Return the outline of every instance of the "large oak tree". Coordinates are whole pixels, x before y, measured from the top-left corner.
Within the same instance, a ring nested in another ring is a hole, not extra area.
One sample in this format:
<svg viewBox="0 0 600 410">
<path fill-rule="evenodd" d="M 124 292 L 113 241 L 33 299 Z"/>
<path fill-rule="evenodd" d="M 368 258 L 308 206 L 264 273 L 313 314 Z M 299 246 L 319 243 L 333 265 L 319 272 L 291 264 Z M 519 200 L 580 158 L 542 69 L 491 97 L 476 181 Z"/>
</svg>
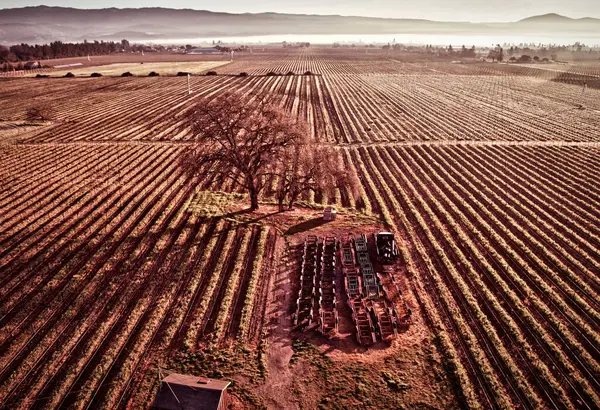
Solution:
<svg viewBox="0 0 600 410">
<path fill-rule="evenodd" d="M 265 186 L 266 181 L 275 174 L 277 161 L 288 146 L 305 144 L 308 140 L 308 133 L 306 125 L 294 118 L 279 107 L 265 100 L 248 100 L 235 93 L 226 92 L 213 99 L 204 99 L 197 102 L 185 115 L 192 132 L 195 143 L 186 152 L 183 158 L 183 164 L 187 170 L 210 179 L 220 181 L 231 178 L 236 185 L 243 187 L 249 194 L 252 210 L 257 209 L 259 205 L 258 198 Z"/>
<path fill-rule="evenodd" d="M 211 99 L 206 98 L 198 101 L 186 111 L 184 124 L 190 127 L 194 143 L 184 152 L 182 164 L 189 173 L 215 181 L 230 179 L 249 193 L 252 211 L 259 207 L 259 197 L 267 182 L 275 178 L 277 182 L 276 189 L 280 210 L 284 210 L 284 202 L 290 209 L 303 192 L 320 190 L 332 193 L 336 187 L 347 184 L 354 185 L 353 176 L 344 170 L 337 153 L 333 148 L 319 145 L 311 140 L 307 123 L 294 117 L 279 106 L 266 99 L 248 99 L 234 93 L 227 92 Z"/>
</svg>

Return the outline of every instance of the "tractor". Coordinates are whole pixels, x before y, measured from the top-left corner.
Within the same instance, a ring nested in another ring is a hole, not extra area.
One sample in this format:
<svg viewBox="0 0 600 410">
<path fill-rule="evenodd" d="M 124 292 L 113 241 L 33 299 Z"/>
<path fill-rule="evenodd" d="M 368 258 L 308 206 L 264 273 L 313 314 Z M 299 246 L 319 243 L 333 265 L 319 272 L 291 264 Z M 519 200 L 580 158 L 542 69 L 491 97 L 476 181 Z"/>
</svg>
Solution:
<svg viewBox="0 0 600 410">
<path fill-rule="evenodd" d="M 393 264 L 396 260 L 398 256 L 398 249 L 395 240 L 394 234 L 387 232 L 378 232 L 380 233 L 374 234 L 376 246 L 377 254 L 377 258 L 378 262 L 384 265 Z"/>
</svg>

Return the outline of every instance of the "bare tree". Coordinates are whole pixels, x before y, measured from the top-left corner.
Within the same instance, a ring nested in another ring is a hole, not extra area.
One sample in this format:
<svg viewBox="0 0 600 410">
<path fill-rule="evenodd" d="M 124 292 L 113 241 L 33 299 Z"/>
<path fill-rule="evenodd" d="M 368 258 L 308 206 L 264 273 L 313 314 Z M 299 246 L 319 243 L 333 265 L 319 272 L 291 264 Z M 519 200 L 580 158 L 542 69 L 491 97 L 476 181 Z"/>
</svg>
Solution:
<svg viewBox="0 0 600 410">
<path fill-rule="evenodd" d="M 356 176 L 344 167 L 338 151 L 331 147 L 317 146 L 310 144 L 290 146 L 280 158 L 277 173 L 279 180 L 277 191 L 277 198 L 280 212 L 284 210 L 284 204 L 287 204 L 288 209 L 292 209 L 295 203 L 302 193 L 320 190 L 332 196 L 337 188 L 346 187 L 352 191 L 356 189 L 357 183 Z"/>
<path fill-rule="evenodd" d="M 306 142 L 309 134 L 307 126 L 290 115 L 277 106 L 265 100 L 251 102 L 235 93 L 225 93 L 211 100 L 205 99 L 198 102 L 184 114 L 192 132 L 194 143 L 184 154 L 182 163 L 187 172 L 219 181 L 230 179 L 237 185 L 243 187 L 249 193 L 252 211 L 259 207 L 258 198 L 268 179 L 274 175 L 276 163 L 288 147 Z"/>
<path fill-rule="evenodd" d="M 53 118 L 53 111 L 49 105 L 45 104 L 41 104 L 36 106 L 30 107 L 26 112 L 25 116 L 27 121 L 32 122 L 40 122 L 51 121 Z"/>
<path fill-rule="evenodd" d="M 493 63 L 495 61 L 502 62 L 504 58 L 504 52 L 502 47 L 498 44 L 495 48 L 490 50 L 488 54 L 487 58 L 491 58 Z"/>
</svg>

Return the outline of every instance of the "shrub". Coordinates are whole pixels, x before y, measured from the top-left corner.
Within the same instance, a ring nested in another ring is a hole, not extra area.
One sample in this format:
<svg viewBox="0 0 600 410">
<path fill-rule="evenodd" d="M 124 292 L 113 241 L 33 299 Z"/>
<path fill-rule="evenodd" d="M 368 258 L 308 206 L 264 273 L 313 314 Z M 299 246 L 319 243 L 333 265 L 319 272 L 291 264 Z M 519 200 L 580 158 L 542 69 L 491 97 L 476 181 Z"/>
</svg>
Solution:
<svg viewBox="0 0 600 410">
<path fill-rule="evenodd" d="M 307 71 L 303 74 L 306 75 L 310 76 L 314 75 L 311 71 Z"/>
<path fill-rule="evenodd" d="M 272 71 L 269 72 L 265 75 L 268 76 L 277 76 L 277 73 L 276 73 Z"/>
<path fill-rule="evenodd" d="M 37 74 L 36 77 L 37 78 L 47 78 L 50 76 L 48 75 Z"/>
<path fill-rule="evenodd" d="M 211 76 L 216 76 L 217 74 L 217 72 L 215 71 L 209 71 L 204 75 Z"/>
<path fill-rule="evenodd" d="M 149 77 L 153 77 L 160 76 L 160 74 L 154 71 L 150 72 L 148 75 Z"/>
<path fill-rule="evenodd" d="M 25 117 L 28 122 L 43 122 L 52 120 L 53 116 L 53 112 L 50 106 L 43 104 L 44 105 L 39 105 L 31 107 L 26 111 Z"/>
<path fill-rule="evenodd" d="M 549 59 L 547 58 L 543 58 L 542 61 L 545 62 L 549 62 Z"/>
<path fill-rule="evenodd" d="M 289 76 L 293 76 L 296 74 L 292 71 L 288 71 L 286 75 Z"/>
<path fill-rule="evenodd" d="M 248 73 L 246 72 L 241 72 L 239 75 L 239 77 L 247 77 L 248 75 Z"/>
<path fill-rule="evenodd" d="M 72 78 L 76 76 L 71 72 L 69 72 L 63 76 L 66 78 Z"/>
<path fill-rule="evenodd" d="M 185 72 L 179 72 L 178 71 L 177 76 L 186 76 L 191 73 Z"/>
<path fill-rule="evenodd" d="M 134 75 L 130 72 L 125 72 L 120 76 L 123 77 L 130 77 Z"/>
<path fill-rule="evenodd" d="M 102 77 L 102 74 L 97 72 L 95 72 L 91 74 L 90 77 L 94 77 L 94 78 L 98 77 Z"/>
<path fill-rule="evenodd" d="M 531 62 L 532 60 L 531 56 L 527 55 L 523 55 L 517 60 L 520 62 Z"/>
</svg>

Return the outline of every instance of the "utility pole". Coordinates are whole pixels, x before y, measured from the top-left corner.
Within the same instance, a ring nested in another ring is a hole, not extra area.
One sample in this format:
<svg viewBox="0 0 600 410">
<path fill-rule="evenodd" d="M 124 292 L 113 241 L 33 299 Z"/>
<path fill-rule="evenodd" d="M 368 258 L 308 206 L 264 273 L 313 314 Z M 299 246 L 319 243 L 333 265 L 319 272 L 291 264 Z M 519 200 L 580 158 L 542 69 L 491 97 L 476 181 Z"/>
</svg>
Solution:
<svg viewBox="0 0 600 410">
<path fill-rule="evenodd" d="M 191 95 L 190 80 L 190 75 L 188 72 L 187 79 L 188 91 L 188 95 Z"/>
</svg>

